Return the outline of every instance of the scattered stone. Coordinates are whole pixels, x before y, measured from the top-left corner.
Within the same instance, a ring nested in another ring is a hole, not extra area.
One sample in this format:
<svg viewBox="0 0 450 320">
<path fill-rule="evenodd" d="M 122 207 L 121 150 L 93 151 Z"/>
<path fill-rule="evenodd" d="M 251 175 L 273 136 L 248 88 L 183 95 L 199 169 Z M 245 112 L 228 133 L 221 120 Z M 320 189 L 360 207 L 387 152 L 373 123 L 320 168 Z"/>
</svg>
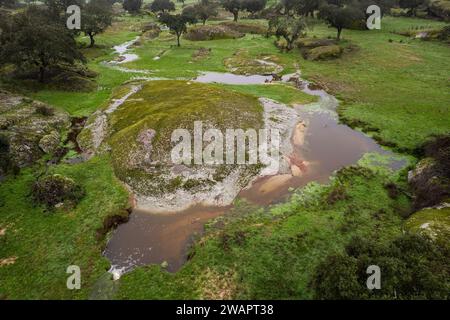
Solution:
<svg viewBox="0 0 450 320">
<path fill-rule="evenodd" d="M 46 154 L 50 154 L 54 152 L 59 145 L 60 143 L 60 134 L 56 131 L 52 131 L 51 133 L 42 137 L 39 142 L 39 146 Z"/>
</svg>

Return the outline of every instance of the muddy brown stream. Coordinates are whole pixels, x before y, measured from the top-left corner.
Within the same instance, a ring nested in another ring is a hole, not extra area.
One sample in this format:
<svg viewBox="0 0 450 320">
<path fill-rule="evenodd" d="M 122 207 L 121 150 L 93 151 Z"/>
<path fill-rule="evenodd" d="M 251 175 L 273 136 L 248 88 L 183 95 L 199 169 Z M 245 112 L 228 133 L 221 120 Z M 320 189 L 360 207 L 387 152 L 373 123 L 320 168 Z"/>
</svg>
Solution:
<svg viewBox="0 0 450 320">
<path fill-rule="evenodd" d="M 305 128 L 304 134 L 297 135 L 294 127 L 291 139 L 293 150 L 293 155 L 302 161 L 301 171 L 296 174 L 292 172 L 258 178 L 248 187 L 240 192 L 239 197 L 243 198 L 252 203 L 262 206 L 266 206 L 283 201 L 289 196 L 291 188 L 299 188 L 312 181 L 326 183 L 333 172 L 343 167 L 356 163 L 365 153 L 370 152 L 392 155 L 392 153 L 383 149 L 372 139 L 361 132 L 339 123 L 335 110 L 338 103 L 336 99 L 322 90 L 310 90 L 307 86 L 302 90 L 309 94 L 318 96 L 319 102 L 306 106 L 295 106 L 296 110 Z M 205 222 L 218 216 L 225 214 L 232 207 L 204 207 L 200 205 L 196 205 L 182 212 L 154 213 L 139 209 L 133 211 L 128 222 L 119 226 L 115 231 L 105 250 L 104 254 L 111 262 L 112 266 L 110 272 L 114 273 L 116 278 L 138 266 L 167 262 L 167 271 L 176 272 L 186 260 L 189 246 L 193 243 L 194 238 L 202 233 Z M 211 78 L 213 82 L 220 82 L 220 78 L 217 73 L 212 73 L 209 78 L 204 72 L 200 77 L 200 81 Z M 395 160 L 390 164 L 393 169 L 400 168 L 405 164 L 401 161 Z M 254 83 L 256 79 L 263 83 L 268 78 L 264 77 L 259 78 L 249 77 L 250 83 Z M 233 82 L 233 77 L 230 73 L 223 77 L 225 83 Z M 245 78 L 236 75 L 235 82 L 241 84 L 245 84 Z"/>
</svg>

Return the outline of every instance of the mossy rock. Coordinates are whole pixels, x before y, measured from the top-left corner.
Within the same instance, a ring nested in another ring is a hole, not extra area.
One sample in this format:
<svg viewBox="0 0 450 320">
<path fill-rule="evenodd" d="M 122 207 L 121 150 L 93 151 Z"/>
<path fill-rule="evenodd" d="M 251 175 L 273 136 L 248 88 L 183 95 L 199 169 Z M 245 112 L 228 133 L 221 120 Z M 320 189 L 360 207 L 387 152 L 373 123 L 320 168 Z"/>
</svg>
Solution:
<svg viewBox="0 0 450 320">
<path fill-rule="evenodd" d="M 437 240 L 448 241 L 450 238 L 450 206 L 442 207 L 440 210 L 439 207 L 420 210 L 409 217 L 405 224 L 406 229 L 412 232 L 424 234 L 432 238 Z"/>
<path fill-rule="evenodd" d="M 414 207 L 417 209 L 433 206 L 438 204 L 445 199 L 450 196 L 450 179 L 444 175 L 440 164 L 436 159 L 429 157 L 423 159 L 417 164 L 415 169 L 409 172 L 408 177 L 408 181 L 414 193 Z"/>
<path fill-rule="evenodd" d="M 8 145 L 8 158 L 12 167 L 24 167 L 32 164 L 36 161 L 41 158 L 44 152 L 52 152 L 58 145 L 60 135 L 70 127 L 70 118 L 66 112 L 60 110 L 38 101 L 30 100 L 14 94 L 3 92 L 0 96 L 0 132 L 4 138 Z M 47 151 L 42 150 L 47 148 Z"/>
<path fill-rule="evenodd" d="M 267 33 L 267 27 L 264 26 L 259 24 L 254 23 L 250 23 L 236 22 L 227 21 L 219 24 L 220 25 L 228 27 L 230 29 L 240 33 L 259 34 L 263 35 Z"/>
<path fill-rule="evenodd" d="M 302 38 L 296 41 L 296 45 L 300 48 L 314 48 L 322 46 L 327 46 L 334 45 L 338 42 L 337 41 L 333 39 L 325 39 L 307 38 Z"/>
<path fill-rule="evenodd" d="M 207 189 L 214 185 L 215 171 L 221 167 L 215 166 L 207 169 L 203 166 L 192 165 L 191 169 L 195 172 L 203 172 L 195 177 L 202 183 L 193 183 L 190 178 L 176 173 L 171 160 L 171 151 L 174 145 L 171 141 L 172 132 L 176 129 L 186 129 L 193 135 L 194 121 L 202 121 L 205 131 L 209 126 L 218 129 L 224 133 L 227 128 L 240 128 L 244 130 L 250 128 L 259 129 L 263 126 L 262 113 L 263 109 L 256 98 L 252 96 L 201 83 L 181 81 L 160 81 L 146 82 L 141 89 L 125 102 L 114 112 L 108 118 L 109 135 L 107 141 L 111 148 L 112 159 L 116 175 L 135 190 L 142 194 L 155 195 L 174 191 L 178 189 L 202 188 Z M 251 166 L 246 166 L 250 175 L 257 173 Z M 180 97 L 179 92 L 184 92 Z"/>
<path fill-rule="evenodd" d="M 60 134 L 56 131 L 52 131 L 51 133 L 42 137 L 39 142 L 39 146 L 45 153 L 50 154 L 54 152 L 58 146 L 60 142 Z"/>
<path fill-rule="evenodd" d="M 441 19 L 445 21 L 450 21 L 450 1 L 448 0 L 431 0 L 428 6 L 428 10 L 429 14 L 433 16 Z"/>
<path fill-rule="evenodd" d="M 326 46 L 321 46 L 313 48 L 309 50 L 305 51 L 304 56 L 307 60 L 321 60 L 334 59 L 340 57 L 343 51 L 341 47 L 337 45 L 328 45 Z"/>
<path fill-rule="evenodd" d="M 260 54 L 256 57 L 250 56 L 247 50 L 242 49 L 235 52 L 234 55 L 224 60 L 224 64 L 227 69 L 231 72 L 236 74 L 249 75 L 257 74 L 262 75 L 268 75 L 280 73 L 284 68 L 278 63 L 280 62 L 278 57 L 274 55 L 266 54 Z"/>
<path fill-rule="evenodd" d="M 95 90 L 97 86 L 96 82 L 92 80 L 87 77 L 81 76 L 80 74 L 71 72 L 64 72 L 66 73 L 61 73 L 52 78 L 52 82 L 54 86 L 58 88 L 66 91 L 81 92 L 89 92 Z"/>
<path fill-rule="evenodd" d="M 184 36 L 185 39 L 193 41 L 219 40 L 222 39 L 234 39 L 243 37 L 246 34 L 233 30 L 226 26 L 220 25 L 203 25 L 201 26 L 196 26 L 189 28 L 188 32 Z"/>
</svg>

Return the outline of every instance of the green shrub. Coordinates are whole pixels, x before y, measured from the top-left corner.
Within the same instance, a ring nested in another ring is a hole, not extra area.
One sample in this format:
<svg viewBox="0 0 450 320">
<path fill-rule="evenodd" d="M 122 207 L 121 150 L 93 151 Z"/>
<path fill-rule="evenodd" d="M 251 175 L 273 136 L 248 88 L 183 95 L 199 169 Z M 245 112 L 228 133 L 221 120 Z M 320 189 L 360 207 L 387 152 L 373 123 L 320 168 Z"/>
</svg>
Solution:
<svg viewBox="0 0 450 320">
<path fill-rule="evenodd" d="M 38 203 L 47 206 L 47 208 L 51 208 L 60 203 L 74 205 L 74 206 L 81 200 L 84 195 L 84 191 L 82 187 L 78 185 L 71 179 L 58 174 L 54 174 L 42 178 L 35 182 L 32 188 L 32 195 L 34 200 Z"/>
<path fill-rule="evenodd" d="M 450 270 L 448 263 L 450 256 L 450 246 L 432 241 L 428 238 L 417 235 L 405 234 L 384 245 L 380 239 L 367 239 L 359 237 L 354 237 L 347 246 L 343 254 L 331 254 L 322 263 L 317 266 L 310 285 L 314 292 L 315 298 L 320 299 L 448 299 L 450 291 Z M 369 275 L 365 272 L 370 265 L 376 265 L 380 267 L 381 273 L 381 289 L 368 290 L 366 284 Z"/>
<path fill-rule="evenodd" d="M 54 110 L 53 108 L 48 106 L 44 104 L 38 104 L 35 109 L 35 112 L 43 116 L 53 116 L 54 114 Z"/>
</svg>

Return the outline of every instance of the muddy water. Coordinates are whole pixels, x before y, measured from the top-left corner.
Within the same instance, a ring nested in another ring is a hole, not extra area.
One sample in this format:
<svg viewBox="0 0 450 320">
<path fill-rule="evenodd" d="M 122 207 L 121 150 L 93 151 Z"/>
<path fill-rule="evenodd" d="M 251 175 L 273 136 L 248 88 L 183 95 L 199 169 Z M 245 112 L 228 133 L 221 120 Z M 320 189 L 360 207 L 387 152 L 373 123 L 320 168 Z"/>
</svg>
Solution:
<svg viewBox="0 0 450 320">
<path fill-rule="evenodd" d="M 384 150 L 372 139 L 358 131 L 353 130 L 346 125 L 338 124 L 334 116 L 329 113 L 321 113 L 317 112 L 305 113 L 300 112 L 301 117 L 306 124 L 306 129 L 303 137 L 303 141 L 295 141 L 294 134 L 292 141 L 294 148 L 293 153 L 304 163 L 297 176 L 293 175 L 297 172 L 260 178 L 251 185 L 248 189 L 244 189 L 239 195 L 253 203 L 261 205 L 267 205 L 282 201 L 289 193 L 289 188 L 296 188 L 301 187 L 312 181 L 323 182 L 327 182 L 333 172 L 345 166 L 355 164 L 366 152 L 377 152 L 383 154 L 390 154 Z"/>
<path fill-rule="evenodd" d="M 153 214 L 144 210 L 135 209 L 131 215 L 129 222 L 121 225 L 117 228 L 104 253 L 104 255 L 110 259 L 112 266 L 111 272 L 121 274 L 130 270 L 134 267 L 142 265 L 168 263 L 167 270 L 173 272 L 179 269 L 184 262 L 187 255 L 188 244 L 192 242 L 195 236 L 203 231 L 204 224 L 209 220 L 225 213 L 228 208 L 209 208 L 198 205 L 190 208 L 182 212 L 175 212 L 160 214 Z"/>
<path fill-rule="evenodd" d="M 291 133 L 292 154 L 285 155 L 291 165 L 287 171 L 276 175 L 259 178 L 248 187 L 240 192 L 239 196 L 253 203 L 264 206 L 283 201 L 289 194 L 290 188 L 298 188 L 312 181 L 326 182 L 334 171 L 357 162 L 366 152 L 377 152 L 383 154 L 391 153 L 382 149 L 373 139 L 338 122 L 338 118 L 335 111 L 339 101 L 322 90 L 312 90 L 306 85 L 302 91 L 319 97 L 319 101 L 306 106 L 296 106 L 295 109 L 298 119 Z M 139 265 L 159 264 L 165 261 L 168 263 L 167 270 L 173 272 L 179 269 L 186 260 L 187 250 L 195 235 L 202 232 L 204 223 L 210 219 L 226 213 L 228 208 L 194 206 L 184 211 L 168 213 L 153 213 L 135 209 L 131 215 L 129 223 L 118 226 L 104 253 L 112 263 L 111 272 L 117 277 Z M 203 73 L 194 81 L 205 82 L 217 82 L 231 84 L 248 84 L 263 83 L 272 77 L 258 76 L 245 76 L 215 73 Z M 394 169 L 404 164 L 395 160 L 391 165 Z"/>
</svg>

